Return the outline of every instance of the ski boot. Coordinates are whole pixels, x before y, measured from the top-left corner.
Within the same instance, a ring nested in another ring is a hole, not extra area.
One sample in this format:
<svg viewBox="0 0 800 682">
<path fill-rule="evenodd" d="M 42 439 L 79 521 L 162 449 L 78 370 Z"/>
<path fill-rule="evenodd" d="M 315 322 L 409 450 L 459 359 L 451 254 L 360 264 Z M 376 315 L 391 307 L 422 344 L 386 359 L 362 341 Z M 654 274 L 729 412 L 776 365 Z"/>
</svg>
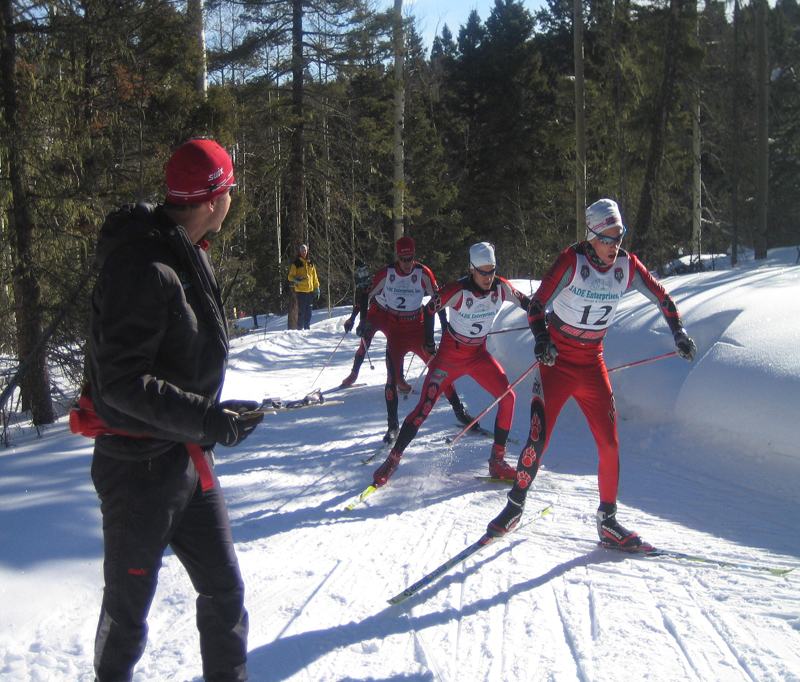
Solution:
<svg viewBox="0 0 800 682">
<path fill-rule="evenodd" d="M 460 404 L 454 408 L 454 413 L 459 423 L 466 425 L 470 425 L 474 418 L 467 412 L 463 404 Z M 477 422 L 471 427 L 470 431 L 480 431 L 480 423 Z"/>
<path fill-rule="evenodd" d="M 412 388 L 402 377 L 397 380 L 397 390 L 400 394 L 407 395 L 411 393 Z"/>
<path fill-rule="evenodd" d="M 374 472 L 373 478 L 374 486 L 379 487 L 385 485 L 395 472 L 397 470 L 402 453 L 395 450 L 392 450 L 384 463 Z"/>
<path fill-rule="evenodd" d="M 386 433 L 383 438 L 383 442 L 386 444 L 393 444 L 397 438 L 399 431 L 399 425 L 398 421 L 396 417 L 389 419 L 388 424 L 388 429 Z"/>
<path fill-rule="evenodd" d="M 342 381 L 341 386 L 344 387 L 348 387 L 352 386 L 355 382 L 357 378 L 357 372 L 351 371 L 349 375 Z"/>
<path fill-rule="evenodd" d="M 652 550 L 652 545 L 643 541 L 636 533 L 628 530 L 621 526 L 616 519 L 617 508 L 615 503 L 601 503 L 596 514 L 598 534 L 602 545 L 609 547 L 635 551 L 647 551 Z"/>
<path fill-rule="evenodd" d="M 493 478 L 512 480 L 516 477 L 516 469 L 507 463 L 504 458 L 507 453 L 507 449 L 503 446 L 496 444 L 492 448 L 492 452 L 489 461 L 489 476 Z"/>
<path fill-rule="evenodd" d="M 509 497 L 507 504 L 503 511 L 493 520 L 488 525 L 486 533 L 489 537 L 495 538 L 500 537 L 510 532 L 516 527 L 520 520 L 524 509 L 524 501 L 521 503 L 516 503 Z"/>
</svg>

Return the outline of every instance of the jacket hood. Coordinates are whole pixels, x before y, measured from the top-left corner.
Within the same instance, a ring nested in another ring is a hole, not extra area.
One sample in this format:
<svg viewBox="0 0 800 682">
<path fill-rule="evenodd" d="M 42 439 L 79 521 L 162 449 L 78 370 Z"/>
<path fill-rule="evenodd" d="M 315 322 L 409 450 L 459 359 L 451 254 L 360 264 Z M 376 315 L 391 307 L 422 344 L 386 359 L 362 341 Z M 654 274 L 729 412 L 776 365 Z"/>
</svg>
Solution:
<svg viewBox="0 0 800 682">
<path fill-rule="evenodd" d="M 114 210 L 106 219 L 99 233 L 96 251 L 95 261 L 96 267 L 102 268 L 110 254 L 123 245 L 129 242 L 144 239 L 150 239 L 160 241 L 164 241 L 164 230 L 174 225 L 173 221 L 155 205 L 144 203 L 126 205 Z"/>
</svg>

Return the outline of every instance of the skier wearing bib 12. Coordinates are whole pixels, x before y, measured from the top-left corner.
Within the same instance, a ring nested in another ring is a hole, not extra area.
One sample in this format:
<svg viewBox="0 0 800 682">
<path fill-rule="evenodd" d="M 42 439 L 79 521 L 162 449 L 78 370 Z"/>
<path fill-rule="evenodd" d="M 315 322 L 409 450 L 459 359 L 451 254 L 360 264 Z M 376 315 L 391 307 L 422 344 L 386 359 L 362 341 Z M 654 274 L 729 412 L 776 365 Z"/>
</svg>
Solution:
<svg viewBox="0 0 800 682">
<path fill-rule="evenodd" d="M 636 256 L 620 249 L 620 243 L 626 231 L 617 203 L 609 199 L 601 199 L 586 209 L 587 239 L 564 250 L 549 270 L 531 301 L 528 317 L 535 339 L 535 354 L 540 366 L 534 371 L 530 435 L 518 461 L 516 480 L 509 494 L 506 509 L 488 525 L 487 534 L 495 537 L 505 534 L 516 526 L 522 514 L 527 493 L 535 477 L 559 413 L 571 395 L 586 417 L 597 445 L 599 456 L 598 478 L 600 502 L 596 517 L 598 533 L 602 544 L 641 551 L 653 548 L 635 533 L 625 529 L 616 521 L 616 503 L 619 475 L 619 452 L 614 399 L 602 353 L 602 341 L 613 318 L 622 294 L 633 286 L 662 310 L 680 355 L 691 362 L 696 355 L 696 346 L 682 325 L 680 314 L 668 293 L 649 273 Z M 547 322 L 545 309 L 552 311 Z"/>
<path fill-rule="evenodd" d="M 374 473 L 373 479 L 376 486 L 383 486 L 395 472 L 404 451 L 434 407 L 442 391 L 446 391 L 456 379 L 465 375 L 469 376 L 496 398 L 508 390 L 510 385 L 504 370 L 486 348 L 486 339 L 495 317 L 506 300 L 527 310 L 529 303 L 528 297 L 518 291 L 504 278 L 495 276 L 497 267 L 494 247 L 486 241 L 470 247 L 470 275 L 446 285 L 426 306 L 426 314 L 431 317 L 445 308 L 450 308 L 449 320 L 439 348 L 426 376 L 420 401 L 416 407 L 406 418 L 389 457 Z M 510 479 L 514 478 L 516 470 L 504 461 L 508 436 L 512 424 L 515 401 L 515 392 L 509 391 L 499 403 L 494 430 L 495 441 L 489 461 L 489 476 Z M 432 323 L 425 328 L 428 335 L 426 344 L 433 346 Z"/>
<path fill-rule="evenodd" d="M 430 339 L 433 335 L 433 317 L 425 321 L 422 305 L 424 295 L 435 297 L 438 290 L 435 277 L 429 268 L 415 261 L 415 243 L 410 237 L 402 237 L 396 241 L 397 261 L 378 270 L 367 293 L 368 311 L 366 321 L 358 332 L 368 346 L 375 332 L 382 331 L 387 339 L 386 359 L 387 375 L 385 394 L 388 418 L 388 429 L 383 442 L 390 443 L 397 437 L 399 425 L 397 387 L 402 371 L 403 360 L 406 353 L 412 352 L 427 362 L 435 352 L 435 344 L 425 342 L 428 337 L 427 323 L 430 327 Z M 449 386 L 445 392 L 458 420 L 468 425 L 473 420 L 466 411 L 453 387 Z"/>
</svg>

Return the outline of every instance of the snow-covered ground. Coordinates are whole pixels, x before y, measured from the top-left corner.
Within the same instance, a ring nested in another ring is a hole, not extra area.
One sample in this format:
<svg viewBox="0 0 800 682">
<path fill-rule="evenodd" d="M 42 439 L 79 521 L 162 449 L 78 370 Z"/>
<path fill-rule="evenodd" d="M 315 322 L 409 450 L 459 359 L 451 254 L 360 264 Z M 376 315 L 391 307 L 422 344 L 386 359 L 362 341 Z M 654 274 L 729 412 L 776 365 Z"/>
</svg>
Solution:
<svg viewBox="0 0 800 682">
<path fill-rule="evenodd" d="M 475 480 L 486 473 L 490 441 L 473 435 L 446 446 L 444 436 L 458 432 L 449 404 L 442 400 L 409 448 L 393 480 L 346 516 L 340 510 L 370 483 L 375 465 L 362 465 L 385 431 L 383 340 L 379 335 L 360 374 L 367 386 L 340 394 L 341 403 L 273 415 L 238 449 L 218 449 L 218 470 L 228 500 L 251 620 L 249 672 L 253 681 L 498 681 L 616 682 L 622 680 L 800 681 L 800 570 L 785 576 L 663 558 L 640 559 L 596 547 L 596 451 L 582 415 L 572 401 L 562 414 L 527 508 L 532 510 L 555 504 L 553 512 L 493 545 L 398 607 L 385 601 L 476 540 L 505 503 L 506 487 Z M 657 546 L 740 563 L 787 567 L 800 566 L 800 449 L 796 435 L 800 398 L 800 272 L 794 248 L 773 251 L 768 262 L 665 279 L 700 350 L 694 364 L 674 357 L 612 373 L 620 419 L 621 461 L 620 520 Z M 38 437 L 31 428 L 12 428 L 13 447 L 0 450 L 0 680 L 92 680 L 92 646 L 102 591 L 102 546 L 99 507 L 89 476 L 92 443 L 70 434 L 64 419 Z M 359 339 L 350 333 L 321 374 L 342 334 L 345 309 L 330 318 L 316 310 L 311 332 L 286 331 L 281 317 L 234 342 L 224 397 L 290 399 L 335 386 L 346 375 Z M 174 556 L 166 556 L 150 618 L 150 640 L 134 680 L 201 680 L 192 586 Z M 671 352 L 675 348 L 658 311 L 636 292 L 626 295 L 605 346 L 609 368 Z M 492 335 L 491 348 L 514 380 L 534 362 L 531 334 L 524 331 Z M 525 443 L 530 385 L 520 384 L 512 437 Z M 479 413 L 492 400 L 469 378 L 456 385 L 472 413 Z M 497 319 L 494 330 L 524 326 L 522 312 L 509 306 Z M 419 359 L 406 370 L 412 383 L 423 368 Z M 400 403 L 401 415 L 413 407 L 414 396 Z"/>
</svg>

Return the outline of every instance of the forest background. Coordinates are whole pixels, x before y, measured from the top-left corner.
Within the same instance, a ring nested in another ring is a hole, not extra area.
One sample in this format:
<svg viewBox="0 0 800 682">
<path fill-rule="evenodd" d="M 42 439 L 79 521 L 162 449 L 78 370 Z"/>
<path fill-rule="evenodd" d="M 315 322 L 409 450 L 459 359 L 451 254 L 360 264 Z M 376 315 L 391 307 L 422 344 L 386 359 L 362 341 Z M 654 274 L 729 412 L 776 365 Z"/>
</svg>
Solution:
<svg viewBox="0 0 800 682">
<path fill-rule="evenodd" d="M 576 239 L 576 118 L 576 75 L 572 9 L 581 7 L 586 135 L 586 204 L 607 195 L 619 201 L 628 230 L 626 244 L 654 271 L 681 255 L 757 250 L 800 243 L 800 13 L 796 0 L 692 3 L 687 0 L 587 0 L 581 5 L 555 0 L 533 13 L 517 0 L 497 0 L 485 20 L 473 11 L 461 27 L 442 26 L 428 51 L 421 39 L 412 8 L 381 8 L 365 0 L 0 0 L 0 383 L 4 438 L 10 415 L 29 412 L 34 424 L 50 423 L 74 397 L 81 380 L 96 236 L 105 216 L 118 205 L 163 198 L 163 168 L 173 149 L 191 137 L 211 136 L 231 151 L 238 185 L 229 216 L 210 250 L 228 307 L 252 315 L 292 311 L 287 272 L 301 242 L 308 243 L 322 282 L 322 307 L 352 301 L 356 259 L 375 269 L 391 260 L 397 229 L 415 239 L 418 256 L 444 283 L 465 273 L 467 245 L 485 239 L 497 246 L 501 275 L 512 278 L 541 278 L 554 256 Z M 758 162 L 769 155 L 766 223 L 758 222 Z M 767 88 L 768 148 L 759 150 L 759 87 Z M 702 212 L 693 225 L 693 190 L 702 185 Z"/>
</svg>

